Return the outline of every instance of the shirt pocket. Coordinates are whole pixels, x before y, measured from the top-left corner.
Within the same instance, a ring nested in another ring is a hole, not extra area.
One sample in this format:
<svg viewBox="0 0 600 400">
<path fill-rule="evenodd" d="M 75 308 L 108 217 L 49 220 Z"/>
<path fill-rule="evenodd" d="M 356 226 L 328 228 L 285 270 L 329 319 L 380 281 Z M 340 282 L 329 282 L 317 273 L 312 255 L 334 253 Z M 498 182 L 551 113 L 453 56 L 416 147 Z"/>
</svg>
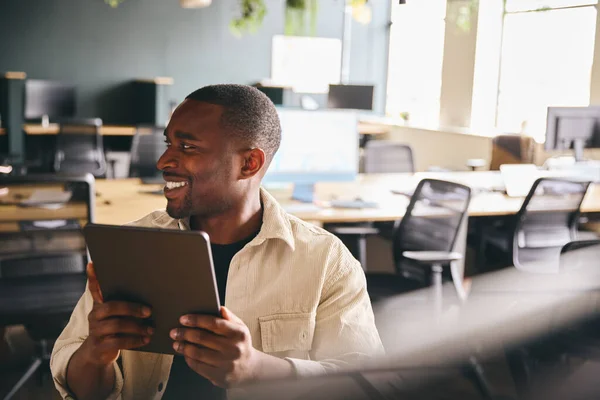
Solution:
<svg viewBox="0 0 600 400">
<path fill-rule="evenodd" d="M 309 359 L 309 353 L 312 348 L 315 326 L 315 317 L 313 313 L 288 313 L 284 314 L 277 314 L 259 317 L 262 346 L 262 351 L 280 357 L 289 357 L 305 359 Z"/>
</svg>

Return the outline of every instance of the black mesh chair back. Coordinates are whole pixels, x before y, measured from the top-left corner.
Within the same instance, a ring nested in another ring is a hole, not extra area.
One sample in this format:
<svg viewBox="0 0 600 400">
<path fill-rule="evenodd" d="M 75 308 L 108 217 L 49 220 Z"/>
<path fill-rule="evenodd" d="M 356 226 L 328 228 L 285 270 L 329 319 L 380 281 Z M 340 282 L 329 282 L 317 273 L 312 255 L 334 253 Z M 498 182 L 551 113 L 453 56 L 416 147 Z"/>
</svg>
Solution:
<svg viewBox="0 0 600 400">
<path fill-rule="evenodd" d="M 96 119 L 70 119 L 61 121 L 59 131 L 57 138 L 54 166 L 54 171 L 69 174 L 81 174 L 90 173 L 96 177 L 102 177 L 106 172 L 106 163 L 101 133 L 102 119 L 94 118 Z"/>
<path fill-rule="evenodd" d="M 520 268 L 534 262 L 539 265 L 540 262 L 556 263 L 559 259 L 561 248 L 577 238 L 577 224 L 581 205 L 589 187 L 590 182 L 573 181 L 565 179 L 549 178 L 541 178 L 535 181 L 521 208 L 517 214 L 512 246 L 512 259 L 515 267 Z"/>
<path fill-rule="evenodd" d="M 160 172 L 156 166 L 158 160 L 167 148 L 164 135 L 164 128 L 152 126 L 139 126 L 132 140 L 131 152 L 130 177 L 153 177 L 160 176 Z"/>
<path fill-rule="evenodd" d="M 407 145 L 393 141 L 381 140 L 372 140 L 367 143 L 364 150 L 364 173 L 415 173 L 413 154 L 411 147 Z"/>
<path fill-rule="evenodd" d="M 469 187 L 452 182 L 430 179 L 423 179 L 419 183 L 412 196 L 405 215 L 394 230 L 393 239 L 393 256 L 397 272 L 406 276 L 406 269 L 404 265 L 407 261 L 402 254 L 406 251 L 440 251 L 447 252 L 452 251 L 470 203 L 471 191 Z"/>
</svg>

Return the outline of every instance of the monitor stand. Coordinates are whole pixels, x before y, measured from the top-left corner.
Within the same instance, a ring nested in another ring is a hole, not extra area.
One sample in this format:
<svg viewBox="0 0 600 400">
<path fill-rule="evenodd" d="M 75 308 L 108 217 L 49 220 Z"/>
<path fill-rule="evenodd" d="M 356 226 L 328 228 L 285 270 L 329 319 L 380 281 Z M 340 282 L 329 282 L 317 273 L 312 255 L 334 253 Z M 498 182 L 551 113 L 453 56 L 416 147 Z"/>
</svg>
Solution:
<svg viewBox="0 0 600 400">
<path fill-rule="evenodd" d="M 310 183 L 306 184 L 306 183 L 301 184 L 299 183 L 295 183 L 292 195 L 292 199 L 295 200 L 308 203 L 313 203 L 314 199 L 315 183 Z"/>
<path fill-rule="evenodd" d="M 584 161 L 584 156 L 585 140 L 579 139 L 575 139 L 573 142 L 573 147 L 574 151 L 575 159 L 576 162 L 580 162 Z"/>
</svg>

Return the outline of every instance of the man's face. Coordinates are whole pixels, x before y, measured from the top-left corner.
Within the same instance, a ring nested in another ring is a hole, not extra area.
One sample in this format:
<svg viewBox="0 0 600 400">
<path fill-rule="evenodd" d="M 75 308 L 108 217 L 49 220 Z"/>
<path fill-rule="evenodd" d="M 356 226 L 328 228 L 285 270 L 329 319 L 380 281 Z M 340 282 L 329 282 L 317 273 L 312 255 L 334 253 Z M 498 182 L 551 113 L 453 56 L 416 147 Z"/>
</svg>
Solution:
<svg viewBox="0 0 600 400">
<path fill-rule="evenodd" d="M 162 170 L 164 178 L 167 182 L 165 193 L 167 200 L 167 213 L 174 218 L 182 218 L 194 215 L 204 217 L 217 215 L 229 209 L 235 202 L 239 195 L 240 188 L 237 184 L 241 159 L 240 150 L 235 148 L 235 144 L 223 130 L 220 120 L 223 110 L 221 106 L 186 99 L 174 112 L 165 132 L 166 140 L 168 148 L 157 162 L 158 169 Z"/>
</svg>

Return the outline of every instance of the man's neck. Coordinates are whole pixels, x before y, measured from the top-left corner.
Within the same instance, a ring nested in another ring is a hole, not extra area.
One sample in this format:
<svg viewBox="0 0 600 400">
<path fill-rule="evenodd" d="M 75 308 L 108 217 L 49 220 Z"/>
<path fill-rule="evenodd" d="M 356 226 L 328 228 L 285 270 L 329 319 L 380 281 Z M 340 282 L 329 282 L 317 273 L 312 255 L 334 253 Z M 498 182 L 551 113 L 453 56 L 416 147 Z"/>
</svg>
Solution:
<svg viewBox="0 0 600 400">
<path fill-rule="evenodd" d="M 212 243 L 217 244 L 231 244 L 243 240 L 259 230 L 262 223 L 263 213 L 260 196 L 260 192 L 256 192 L 256 194 L 249 197 L 237 206 L 220 215 L 211 217 L 205 217 L 191 216 L 190 221 L 190 227 L 195 230 L 202 230 L 208 234 Z"/>
</svg>

